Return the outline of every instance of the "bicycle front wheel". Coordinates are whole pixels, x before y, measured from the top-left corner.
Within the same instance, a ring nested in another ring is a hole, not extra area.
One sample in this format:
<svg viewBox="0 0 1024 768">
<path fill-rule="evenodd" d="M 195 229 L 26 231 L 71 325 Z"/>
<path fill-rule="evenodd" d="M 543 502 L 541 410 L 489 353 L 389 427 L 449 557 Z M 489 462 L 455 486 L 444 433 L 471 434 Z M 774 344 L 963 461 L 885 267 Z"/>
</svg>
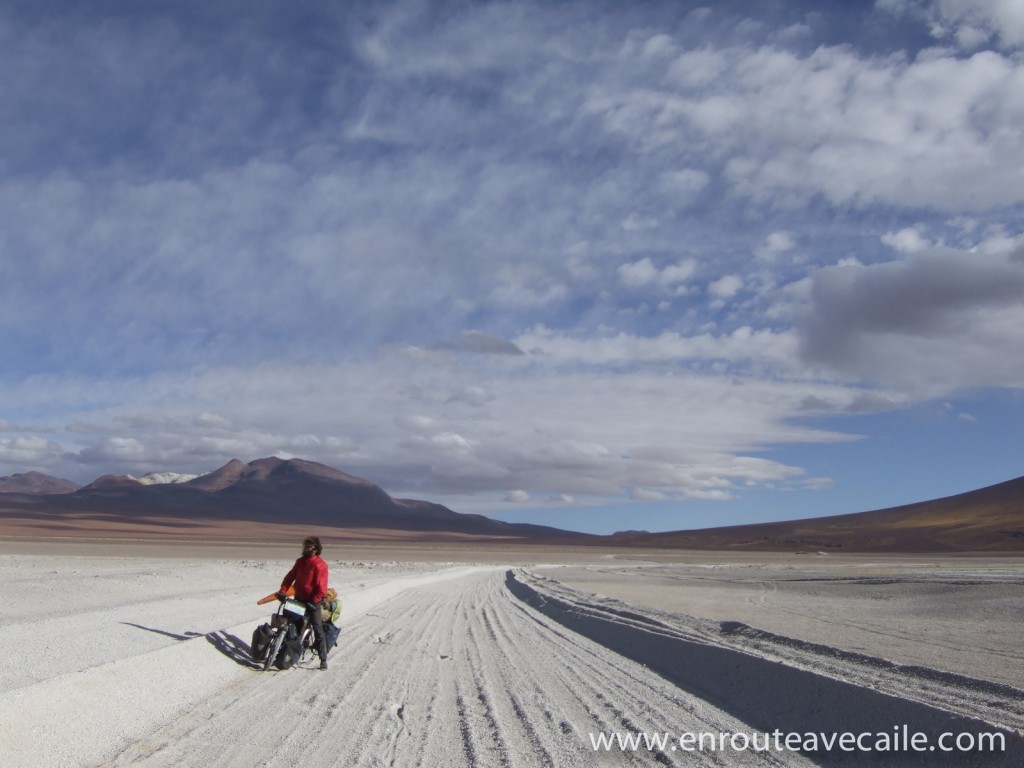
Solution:
<svg viewBox="0 0 1024 768">
<path fill-rule="evenodd" d="M 287 627 L 282 627 L 277 630 L 268 650 L 266 659 L 264 660 L 263 671 L 267 671 L 276 659 L 286 636 L 287 632 Z"/>
</svg>

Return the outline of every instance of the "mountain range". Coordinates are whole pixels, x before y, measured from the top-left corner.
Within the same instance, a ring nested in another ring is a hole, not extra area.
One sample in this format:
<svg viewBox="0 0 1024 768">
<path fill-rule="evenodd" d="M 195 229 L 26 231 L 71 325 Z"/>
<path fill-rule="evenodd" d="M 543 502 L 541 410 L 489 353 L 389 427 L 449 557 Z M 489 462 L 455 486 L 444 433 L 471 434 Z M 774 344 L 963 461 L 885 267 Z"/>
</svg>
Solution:
<svg viewBox="0 0 1024 768">
<path fill-rule="evenodd" d="M 663 533 L 624 532 L 612 537 L 619 546 L 676 548 L 693 550 L 863 552 L 1024 552 L 1024 477 L 976 490 L 938 499 L 872 511 L 807 519 Z"/>
<path fill-rule="evenodd" d="M 246 463 L 235 458 L 214 472 L 197 476 L 161 473 L 140 477 L 105 475 L 84 486 L 35 472 L 0 478 L 0 535 L 154 536 L 259 538 L 278 535 L 282 526 L 299 526 L 343 537 L 410 539 L 551 541 L 617 547 L 747 551 L 848 552 L 1024 552 L 1024 477 L 950 497 L 868 512 L 748 525 L 654 533 L 632 531 L 599 537 L 545 526 L 506 523 L 479 515 L 459 513 L 429 501 L 393 498 L 371 482 L 316 462 L 270 457 Z"/>
<path fill-rule="evenodd" d="M 459 513 L 439 504 L 413 499 L 396 499 L 371 482 L 316 462 L 272 457 L 248 462 L 234 459 L 213 472 L 183 481 L 172 473 L 166 476 L 175 482 L 143 482 L 129 475 L 105 475 L 84 486 L 37 473 L 0 478 L 0 532 L 9 527 L 57 533 L 80 527 L 84 536 L 90 532 L 114 535 L 131 530 L 139 535 L 175 533 L 184 536 L 213 525 L 232 528 L 240 538 L 264 526 L 301 525 L 310 529 L 334 531 L 368 530 L 412 533 L 417 538 L 464 536 L 534 540 L 583 536 L 551 527 L 506 523 L 480 515 Z"/>
</svg>

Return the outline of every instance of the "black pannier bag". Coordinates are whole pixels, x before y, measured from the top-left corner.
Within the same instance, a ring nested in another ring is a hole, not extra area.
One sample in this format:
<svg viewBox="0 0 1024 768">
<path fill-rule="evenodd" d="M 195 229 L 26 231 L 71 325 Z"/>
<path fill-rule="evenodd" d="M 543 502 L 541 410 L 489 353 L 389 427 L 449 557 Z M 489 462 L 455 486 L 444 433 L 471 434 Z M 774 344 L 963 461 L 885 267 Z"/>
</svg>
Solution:
<svg viewBox="0 0 1024 768">
<path fill-rule="evenodd" d="M 258 661 L 263 661 L 266 657 L 272 637 L 272 629 L 268 623 L 261 624 L 254 630 L 250 647 L 250 654 L 253 660 Z"/>
<path fill-rule="evenodd" d="M 280 650 L 274 663 L 277 668 L 283 670 L 291 668 L 300 659 L 302 652 L 302 643 L 294 625 L 289 625 L 286 638 L 282 644 Z"/>
<path fill-rule="evenodd" d="M 340 633 L 340 629 L 332 623 L 326 621 L 323 625 L 326 641 L 328 651 L 335 647 Z"/>
</svg>

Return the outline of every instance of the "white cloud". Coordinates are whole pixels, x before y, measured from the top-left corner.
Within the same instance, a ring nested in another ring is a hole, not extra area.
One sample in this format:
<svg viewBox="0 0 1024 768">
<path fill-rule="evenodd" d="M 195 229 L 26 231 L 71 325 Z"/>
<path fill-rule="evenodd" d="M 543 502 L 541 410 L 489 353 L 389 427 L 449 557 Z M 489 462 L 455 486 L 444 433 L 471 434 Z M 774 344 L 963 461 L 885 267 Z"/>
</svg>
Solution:
<svg viewBox="0 0 1024 768">
<path fill-rule="evenodd" d="M 709 293 L 713 296 L 720 299 L 726 299 L 731 298 L 737 294 L 743 287 L 743 279 L 737 275 L 726 275 L 709 284 L 708 289 Z"/>
<path fill-rule="evenodd" d="M 917 253 L 927 249 L 933 245 L 922 234 L 920 227 L 908 227 L 895 232 L 886 233 L 881 239 L 884 244 L 900 252 L 907 253 Z"/>
<path fill-rule="evenodd" d="M 727 57 L 728 53 L 710 48 L 704 48 L 683 53 L 676 58 L 672 63 L 667 74 L 670 79 L 680 86 L 688 88 L 700 88 L 705 87 L 718 80 L 726 71 L 731 63 Z"/>
<path fill-rule="evenodd" d="M 20 436 L 12 439 L 0 439 L 0 461 L 27 467 L 39 466 L 44 467 L 56 465 L 62 451 L 60 445 L 52 441 L 36 436 Z"/>
<path fill-rule="evenodd" d="M 912 61 L 898 54 L 870 58 L 849 47 L 818 46 L 811 54 L 800 54 L 767 44 L 760 47 L 733 46 L 718 53 L 729 65 L 716 68 L 714 85 L 697 90 L 669 83 L 657 90 L 639 84 L 604 92 L 584 106 L 585 113 L 603 116 L 605 130 L 643 151 L 679 147 L 667 155 L 686 167 L 698 156 L 721 158 L 725 164 L 723 177 L 735 194 L 778 207 L 797 207 L 817 197 L 838 205 L 865 207 L 878 204 L 957 211 L 1020 203 L 1023 196 L 1014 171 L 1024 160 L 1024 143 L 1015 128 L 1024 116 L 1024 91 L 1019 87 L 1024 70 L 1018 60 L 986 50 L 965 58 L 928 51 Z"/>
<path fill-rule="evenodd" d="M 685 259 L 675 264 L 670 265 L 661 270 L 658 276 L 658 281 L 662 286 L 673 287 L 690 279 L 697 270 L 697 262 L 693 259 Z"/>
<path fill-rule="evenodd" d="M 661 268 L 656 267 L 650 258 L 646 257 L 639 260 L 621 265 L 617 269 L 620 280 L 627 286 L 631 288 L 640 288 L 652 286 L 664 289 L 674 288 L 690 279 L 697 270 L 697 262 L 693 259 L 684 259 L 676 263 L 665 266 Z"/>
<path fill-rule="evenodd" d="M 777 231 L 769 234 L 765 239 L 764 243 L 756 250 L 755 255 L 760 259 L 766 261 L 772 261 L 780 255 L 788 252 L 794 249 L 795 245 L 795 241 L 790 233 L 785 231 Z"/>
<path fill-rule="evenodd" d="M 619 276 L 623 283 L 630 287 L 642 287 L 650 284 L 656 281 L 659 273 L 650 258 L 644 258 L 637 261 L 621 265 L 618 269 Z"/>
</svg>

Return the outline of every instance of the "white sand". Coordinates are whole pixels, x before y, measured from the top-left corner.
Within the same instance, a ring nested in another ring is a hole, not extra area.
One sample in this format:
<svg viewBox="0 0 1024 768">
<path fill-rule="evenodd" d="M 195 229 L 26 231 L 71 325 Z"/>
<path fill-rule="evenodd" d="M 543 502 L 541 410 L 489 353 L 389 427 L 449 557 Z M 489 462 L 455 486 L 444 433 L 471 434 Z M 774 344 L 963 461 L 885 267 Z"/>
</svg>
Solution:
<svg viewBox="0 0 1024 768">
<path fill-rule="evenodd" d="M 717 689 L 714 663 L 688 671 L 685 655 L 708 648 L 725 667 L 751 659 L 750 676 L 780 681 L 778 696 L 792 714 L 820 679 L 865 691 L 864 709 L 900 680 L 899 670 L 884 670 L 868 681 L 860 662 L 823 663 L 818 652 L 740 634 L 721 636 L 717 626 L 641 604 L 645 580 L 642 570 L 616 574 L 579 571 L 563 575 L 629 586 L 621 603 L 568 588 L 551 569 L 518 569 L 510 582 L 502 565 L 331 562 L 331 581 L 345 600 L 341 637 L 328 671 L 300 668 L 282 672 L 255 671 L 247 655 L 252 630 L 271 613 L 254 601 L 275 589 L 292 561 L 154 557 L 0 555 L 0 578 L 9 591 L 0 620 L 0 766 L 243 766 L 288 764 L 362 766 L 810 765 L 795 753 L 700 753 L 594 752 L 588 734 L 606 731 L 685 732 L 751 732 L 750 703 L 729 698 L 726 681 Z M 917 701 L 966 717 L 978 718 L 980 703 L 950 701 L 951 682 L 942 679 L 917 686 L 894 711 L 920 718 Z M 984 721 L 1020 728 L 1008 701 L 1000 717 Z M 1008 697 L 1005 689 L 983 690 L 987 701 Z M 591 624 L 572 625 L 578 616 L 591 616 Z M 648 582 L 657 586 L 666 573 L 659 571 Z M 711 678 L 712 696 L 699 693 Z"/>
<path fill-rule="evenodd" d="M 910 665 L 919 665 L 1024 689 L 1024 558 L 944 558 L 798 557 L 790 556 L 767 561 L 745 561 L 631 565 L 618 563 L 559 569 L 549 575 L 577 589 L 664 611 L 721 622 L 740 622 L 774 634 Z"/>
</svg>

